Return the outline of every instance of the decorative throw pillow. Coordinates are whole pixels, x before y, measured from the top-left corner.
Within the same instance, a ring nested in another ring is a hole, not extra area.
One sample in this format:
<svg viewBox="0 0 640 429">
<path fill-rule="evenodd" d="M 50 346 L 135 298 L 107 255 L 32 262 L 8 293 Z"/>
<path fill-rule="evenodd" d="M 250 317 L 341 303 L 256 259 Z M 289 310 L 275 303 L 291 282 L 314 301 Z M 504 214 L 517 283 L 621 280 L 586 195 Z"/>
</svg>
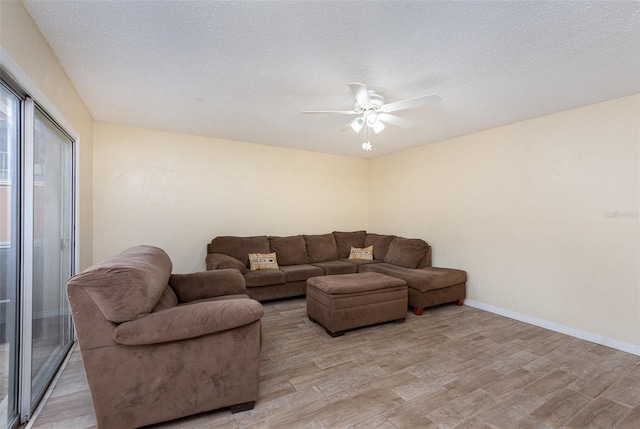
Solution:
<svg viewBox="0 0 640 429">
<path fill-rule="evenodd" d="M 278 269 L 277 257 L 275 252 L 271 253 L 249 253 L 250 270 Z"/>
<path fill-rule="evenodd" d="M 348 259 L 367 260 L 373 260 L 373 245 L 365 248 L 361 248 L 351 247 L 350 253 Z"/>
</svg>

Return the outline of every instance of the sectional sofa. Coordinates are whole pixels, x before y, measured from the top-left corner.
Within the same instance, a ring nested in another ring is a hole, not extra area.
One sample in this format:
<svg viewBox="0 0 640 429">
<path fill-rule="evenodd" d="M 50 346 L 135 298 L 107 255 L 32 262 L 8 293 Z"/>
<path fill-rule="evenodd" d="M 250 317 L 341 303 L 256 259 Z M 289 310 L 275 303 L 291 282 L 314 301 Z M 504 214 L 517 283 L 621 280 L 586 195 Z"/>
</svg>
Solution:
<svg viewBox="0 0 640 429">
<path fill-rule="evenodd" d="M 408 302 L 415 314 L 421 315 L 425 307 L 451 302 L 461 305 L 466 296 L 466 272 L 458 269 L 431 267 L 431 246 L 421 239 L 370 233 L 365 231 L 343 232 L 336 231 L 328 234 L 286 236 L 254 236 L 250 237 L 222 236 L 214 238 L 208 246 L 206 260 L 207 270 L 227 269 L 234 268 L 241 272 L 246 282 L 246 294 L 255 300 L 262 301 L 306 295 L 307 279 L 317 276 L 375 272 L 402 279 L 408 284 Z M 259 262 L 267 262 L 268 269 L 257 269 L 250 259 L 251 254 Z"/>
</svg>

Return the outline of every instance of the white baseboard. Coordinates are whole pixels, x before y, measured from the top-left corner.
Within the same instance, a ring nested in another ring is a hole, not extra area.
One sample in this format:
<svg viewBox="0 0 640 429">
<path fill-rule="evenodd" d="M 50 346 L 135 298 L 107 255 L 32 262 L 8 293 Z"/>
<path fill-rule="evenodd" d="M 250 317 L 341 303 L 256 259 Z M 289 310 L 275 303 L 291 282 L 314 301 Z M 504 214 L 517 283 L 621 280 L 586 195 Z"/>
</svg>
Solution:
<svg viewBox="0 0 640 429">
<path fill-rule="evenodd" d="M 473 300 L 465 299 L 464 304 L 476 308 L 513 319 L 517 320 L 550 330 L 595 343 L 635 355 L 640 356 L 640 346 L 627 343 L 592 333 L 583 331 L 563 325 L 504 309 L 496 307 Z"/>
</svg>

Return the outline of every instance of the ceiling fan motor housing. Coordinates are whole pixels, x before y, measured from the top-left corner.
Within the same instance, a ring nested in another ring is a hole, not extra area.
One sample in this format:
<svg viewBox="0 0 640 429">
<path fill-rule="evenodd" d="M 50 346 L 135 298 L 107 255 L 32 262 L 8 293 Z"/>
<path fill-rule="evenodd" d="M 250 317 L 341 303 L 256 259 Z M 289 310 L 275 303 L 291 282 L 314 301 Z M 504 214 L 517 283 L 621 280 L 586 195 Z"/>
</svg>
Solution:
<svg viewBox="0 0 640 429">
<path fill-rule="evenodd" d="M 378 94 L 373 90 L 368 90 L 370 101 L 370 105 L 366 106 L 361 106 L 356 100 L 355 105 L 355 111 L 359 113 L 369 110 L 374 110 L 372 111 L 380 112 L 383 104 L 384 104 L 384 97 Z"/>
</svg>

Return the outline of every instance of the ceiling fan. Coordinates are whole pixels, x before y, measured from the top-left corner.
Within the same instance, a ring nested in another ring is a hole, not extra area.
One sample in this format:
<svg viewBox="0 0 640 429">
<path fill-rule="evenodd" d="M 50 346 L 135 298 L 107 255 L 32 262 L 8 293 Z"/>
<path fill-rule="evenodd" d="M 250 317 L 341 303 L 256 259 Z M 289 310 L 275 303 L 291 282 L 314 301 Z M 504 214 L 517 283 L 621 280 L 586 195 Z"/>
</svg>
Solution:
<svg viewBox="0 0 640 429">
<path fill-rule="evenodd" d="M 391 114 L 392 112 L 425 106 L 437 103 L 441 101 L 441 97 L 435 94 L 427 95 L 384 104 L 384 98 L 372 90 L 368 89 L 366 85 L 359 83 L 350 83 L 349 86 L 355 98 L 354 110 L 303 111 L 304 114 L 332 113 L 336 114 L 359 115 L 344 127 L 340 131 L 347 131 L 352 128 L 358 134 L 365 124 L 372 129 L 376 134 L 382 131 L 385 127 L 384 123 L 404 128 L 410 128 L 413 124 L 411 121 Z"/>
</svg>

